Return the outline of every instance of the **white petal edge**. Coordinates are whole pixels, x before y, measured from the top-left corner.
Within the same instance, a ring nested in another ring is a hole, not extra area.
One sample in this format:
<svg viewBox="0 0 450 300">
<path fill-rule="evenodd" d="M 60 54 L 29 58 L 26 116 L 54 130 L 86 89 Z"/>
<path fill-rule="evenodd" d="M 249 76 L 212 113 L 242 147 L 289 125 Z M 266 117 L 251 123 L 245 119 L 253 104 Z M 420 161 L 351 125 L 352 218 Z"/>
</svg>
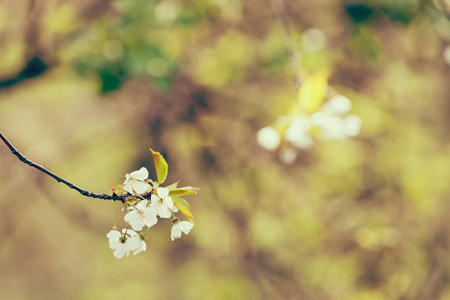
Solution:
<svg viewBox="0 0 450 300">
<path fill-rule="evenodd" d="M 132 181 L 127 179 L 124 183 L 123 188 L 126 191 L 131 194 L 133 194 L 132 183 Z"/>
<path fill-rule="evenodd" d="M 142 194 L 146 192 L 151 189 L 151 186 L 149 184 L 138 181 L 134 181 L 136 182 L 133 182 L 132 186 L 134 190 L 137 194 Z"/>
<path fill-rule="evenodd" d="M 188 234 L 193 227 L 193 224 L 187 221 L 182 221 L 178 224 L 180 228 L 185 234 Z"/>
<path fill-rule="evenodd" d="M 179 224 L 176 224 L 172 226 L 171 233 L 171 238 L 173 242 L 175 238 L 180 238 L 181 236 L 181 227 L 180 229 Z"/>
<path fill-rule="evenodd" d="M 133 253 L 135 255 L 139 254 L 141 252 L 146 251 L 146 243 L 142 240 L 140 240 L 139 243 L 139 245 Z"/>
<path fill-rule="evenodd" d="M 168 196 L 169 194 L 169 190 L 166 188 L 161 187 L 156 190 L 157 195 L 161 198 L 164 198 Z"/>
<path fill-rule="evenodd" d="M 149 175 L 149 174 L 148 170 L 144 167 L 142 167 L 142 168 L 138 170 L 131 173 L 130 176 L 138 180 L 140 180 L 142 181 L 147 179 Z"/>
<path fill-rule="evenodd" d="M 112 230 L 105 236 L 111 239 L 112 238 L 114 239 L 115 238 L 119 239 L 121 235 L 122 234 L 118 231 L 116 230 Z"/>
<path fill-rule="evenodd" d="M 124 245 L 123 247 L 119 247 L 114 250 L 113 254 L 115 257 L 120 259 L 121 258 L 125 255 L 126 251 L 126 249 Z"/>
</svg>

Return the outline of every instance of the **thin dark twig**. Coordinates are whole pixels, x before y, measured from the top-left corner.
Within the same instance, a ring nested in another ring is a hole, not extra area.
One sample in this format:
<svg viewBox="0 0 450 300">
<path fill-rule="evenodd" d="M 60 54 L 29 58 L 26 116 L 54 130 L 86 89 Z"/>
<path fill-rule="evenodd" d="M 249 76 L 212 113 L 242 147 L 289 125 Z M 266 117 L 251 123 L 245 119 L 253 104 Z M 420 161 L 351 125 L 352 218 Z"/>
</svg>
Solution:
<svg viewBox="0 0 450 300">
<path fill-rule="evenodd" d="M 288 16 L 286 10 L 283 0 L 269 0 L 271 6 L 277 19 L 281 26 L 283 30 L 283 35 L 286 43 L 288 47 L 289 61 L 293 74 L 293 80 L 297 91 L 300 87 L 302 82 L 299 75 L 300 68 L 298 60 L 298 55 L 295 49 L 295 45 L 292 34 L 291 28 L 289 24 Z"/>
<path fill-rule="evenodd" d="M 28 159 L 23 155 L 8 141 L 4 135 L 0 131 L 0 137 L 3 142 L 7 145 L 12 153 L 17 156 L 19 160 L 28 165 L 35 168 L 53 178 L 58 182 L 62 183 L 71 188 L 77 191 L 84 196 L 88 197 L 101 199 L 108 200 L 119 200 L 124 202 L 127 197 L 130 197 L 130 195 L 119 196 L 115 194 L 111 195 L 108 195 L 104 193 L 94 193 L 87 190 L 81 188 L 62 178 L 48 170 L 42 166 L 35 163 Z"/>
</svg>

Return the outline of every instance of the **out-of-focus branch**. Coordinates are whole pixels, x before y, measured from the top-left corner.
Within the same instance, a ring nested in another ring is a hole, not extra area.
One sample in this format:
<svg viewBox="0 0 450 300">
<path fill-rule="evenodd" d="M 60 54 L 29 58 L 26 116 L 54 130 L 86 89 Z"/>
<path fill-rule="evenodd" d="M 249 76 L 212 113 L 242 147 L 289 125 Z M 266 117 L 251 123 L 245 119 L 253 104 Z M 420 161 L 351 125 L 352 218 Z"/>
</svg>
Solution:
<svg viewBox="0 0 450 300">
<path fill-rule="evenodd" d="M 108 195 L 104 193 L 94 193 L 81 188 L 64 179 L 48 170 L 42 166 L 35 163 L 28 159 L 23 155 L 8 141 L 4 135 L 0 131 L 0 138 L 8 147 L 12 153 L 17 156 L 19 160 L 28 165 L 35 168 L 49 176 L 53 178 L 57 181 L 64 184 L 72 189 L 77 191 L 84 196 L 88 197 L 101 199 L 108 200 L 119 200 L 125 202 L 126 198 L 131 195 L 127 195 L 119 196 L 114 194 L 112 195 Z"/>
<path fill-rule="evenodd" d="M 284 39 L 288 49 L 287 49 L 289 57 L 289 63 L 292 70 L 293 80 L 297 90 L 298 90 L 302 82 L 299 74 L 300 68 L 298 56 L 297 52 L 295 50 L 295 46 L 290 25 L 289 22 L 288 17 L 285 6 L 283 0 L 269 0 L 270 4 L 275 15 L 282 28 L 283 32 Z"/>
<path fill-rule="evenodd" d="M 442 0 L 435 0 L 437 1 L 429 0 L 425 0 L 424 2 L 424 6 L 431 9 L 436 11 L 440 13 L 443 13 L 446 17 L 448 20 L 450 17 L 450 3 L 449 5 L 448 1 Z"/>
</svg>

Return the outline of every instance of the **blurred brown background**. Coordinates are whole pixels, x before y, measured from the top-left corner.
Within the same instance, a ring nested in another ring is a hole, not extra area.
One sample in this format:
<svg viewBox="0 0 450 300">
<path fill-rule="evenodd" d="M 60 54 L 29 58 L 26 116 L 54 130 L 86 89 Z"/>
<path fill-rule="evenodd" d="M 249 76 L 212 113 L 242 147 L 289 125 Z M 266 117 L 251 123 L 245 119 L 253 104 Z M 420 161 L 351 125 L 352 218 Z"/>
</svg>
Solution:
<svg viewBox="0 0 450 300">
<path fill-rule="evenodd" d="M 450 255 L 449 251 L 450 171 L 449 124 L 450 4 L 449 0 L 285 1 L 292 30 L 292 42 L 305 75 L 323 69 L 331 70 L 330 86 L 353 101 L 353 112 L 363 119 L 362 135 L 349 141 L 321 143 L 310 150 L 301 152 L 293 165 L 284 165 L 275 153 L 267 152 L 256 143 L 256 132 L 288 112 L 295 94 L 286 41 L 268 0 L 116 1 L 0 0 L 0 131 L 27 157 L 77 185 L 94 192 L 109 192 L 120 177 L 143 166 L 153 169 L 149 147 L 163 153 L 169 164 L 169 181 L 203 188 L 197 196 L 188 196 L 197 224 L 190 234 L 172 243 L 169 220 L 152 228 L 146 252 L 118 260 L 111 253 L 106 236 L 113 223 L 114 203 L 85 197 L 20 162 L 3 143 L 0 147 L 0 299 L 336 299 L 367 300 L 390 299 L 450 299 Z"/>
</svg>

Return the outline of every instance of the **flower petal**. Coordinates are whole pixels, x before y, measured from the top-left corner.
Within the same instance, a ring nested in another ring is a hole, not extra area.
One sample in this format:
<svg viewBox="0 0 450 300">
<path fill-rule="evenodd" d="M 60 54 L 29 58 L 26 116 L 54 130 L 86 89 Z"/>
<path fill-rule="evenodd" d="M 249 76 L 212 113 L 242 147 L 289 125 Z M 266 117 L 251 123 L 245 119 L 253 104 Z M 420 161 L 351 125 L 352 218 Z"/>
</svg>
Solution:
<svg viewBox="0 0 450 300">
<path fill-rule="evenodd" d="M 143 199 L 145 200 L 141 200 L 136 206 L 135 205 L 136 209 L 140 210 L 144 210 L 146 207 L 148 203 L 148 200 L 147 199 Z"/>
<path fill-rule="evenodd" d="M 128 193 L 133 194 L 132 183 L 134 183 L 130 180 L 126 180 L 123 185 L 123 189 L 128 192 Z"/>
<path fill-rule="evenodd" d="M 132 185 L 133 189 L 137 194 L 141 194 L 144 193 L 150 189 L 151 189 L 151 186 L 149 184 L 142 182 L 138 181 L 134 181 Z"/>
<path fill-rule="evenodd" d="M 115 230 L 111 230 L 106 236 L 107 237 L 110 239 L 119 239 L 121 237 L 121 233 L 119 231 Z"/>
<path fill-rule="evenodd" d="M 142 181 L 147 179 L 149 175 L 148 170 L 144 167 L 143 167 L 139 170 L 135 171 L 130 174 L 130 176 L 138 180 L 140 180 Z"/>
<path fill-rule="evenodd" d="M 173 205 L 173 201 L 171 197 L 164 197 L 162 202 L 164 203 L 162 204 L 168 207 L 174 206 Z"/>
<path fill-rule="evenodd" d="M 162 218 L 170 218 L 172 215 L 168 207 L 166 206 L 160 206 L 159 212 L 159 216 Z"/>
<path fill-rule="evenodd" d="M 133 230 L 129 229 L 128 228 L 127 233 L 128 235 L 132 237 L 137 236 L 139 235 Z"/>
<path fill-rule="evenodd" d="M 175 238 L 180 238 L 181 236 L 181 229 L 179 225 L 180 224 L 175 224 L 172 226 L 171 233 L 171 238 L 173 242 Z"/>
<path fill-rule="evenodd" d="M 156 191 L 157 195 L 161 198 L 164 198 L 168 196 L 169 194 L 169 190 L 166 188 L 161 188 L 163 187 L 159 188 Z"/>
<path fill-rule="evenodd" d="M 143 220 L 146 226 L 150 227 L 154 225 L 158 222 L 157 215 L 155 211 L 149 207 L 149 208 L 145 210 L 143 216 Z"/>
<path fill-rule="evenodd" d="M 181 230 L 182 231 L 186 234 L 188 234 L 193 227 L 193 224 L 190 222 L 186 221 L 182 221 L 178 224 Z"/>
<path fill-rule="evenodd" d="M 127 252 L 136 250 L 139 246 L 140 238 L 137 236 L 133 236 L 135 237 L 131 237 L 127 240 L 126 245 Z"/>
<path fill-rule="evenodd" d="M 135 255 L 136 255 L 141 252 L 146 251 L 146 245 L 145 241 L 141 240 L 139 240 L 139 245 L 133 253 Z"/>
<path fill-rule="evenodd" d="M 143 218 L 141 214 L 135 211 L 132 211 L 130 212 L 124 216 L 124 220 L 129 223 L 133 230 L 139 231 L 143 228 L 145 224 Z"/>
<path fill-rule="evenodd" d="M 152 203 L 150 204 L 153 204 L 159 201 L 160 199 L 157 195 L 153 194 L 152 196 L 151 194 L 151 201 Z"/>
<path fill-rule="evenodd" d="M 124 244 L 122 247 L 119 247 L 114 250 L 113 255 L 118 258 L 122 258 L 125 255 L 126 249 Z"/>
</svg>

